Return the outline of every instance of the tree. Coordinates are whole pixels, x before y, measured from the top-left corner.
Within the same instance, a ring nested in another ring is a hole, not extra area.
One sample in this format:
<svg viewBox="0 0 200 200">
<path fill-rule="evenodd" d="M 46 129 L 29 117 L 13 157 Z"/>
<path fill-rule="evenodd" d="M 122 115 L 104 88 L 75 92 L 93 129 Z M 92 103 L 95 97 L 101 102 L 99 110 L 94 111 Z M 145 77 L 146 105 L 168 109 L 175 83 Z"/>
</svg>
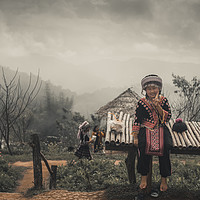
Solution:
<svg viewBox="0 0 200 200">
<path fill-rule="evenodd" d="M 35 82 L 36 83 L 32 83 L 32 74 L 30 74 L 28 83 L 26 88 L 25 89 L 21 86 L 20 77 L 19 75 L 18 77 L 18 70 L 16 70 L 16 71 L 12 78 L 9 81 L 7 78 L 4 71 L 4 70 L 3 66 L 2 69 L 3 83 L 1 84 L 0 97 L 0 131 L 6 143 L 9 152 L 12 156 L 12 152 L 10 146 L 10 135 L 12 132 L 13 128 L 18 120 L 19 120 L 26 111 L 28 107 L 33 101 L 36 97 L 41 87 L 41 83 L 42 83 L 39 78 L 39 71 Z"/>
<path fill-rule="evenodd" d="M 81 113 L 76 112 L 74 113 L 65 109 L 63 109 L 63 114 L 62 119 L 58 121 L 57 119 L 56 123 L 57 121 L 57 127 L 59 134 L 60 137 L 62 142 L 65 146 L 71 147 L 77 144 L 77 137 L 78 129 L 80 124 L 85 121 L 84 117 L 79 114 Z"/>
<path fill-rule="evenodd" d="M 40 139 L 45 140 L 47 135 L 48 136 L 56 136 L 58 135 L 58 131 L 56 121 L 61 119 L 62 118 L 69 117 L 73 104 L 73 99 L 65 96 L 64 92 L 60 92 L 56 94 L 56 91 L 54 91 L 52 86 L 50 82 L 46 82 L 48 83 L 45 83 L 45 87 L 43 99 L 40 102 L 40 106 L 36 108 L 36 110 L 34 113 L 34 119 L 32 124 L 31 125 L 31 129 L 32 127 L 35 131 L 40 132 L 41 136 Z"/>
<path fill-rule="evenodd" d="M 50 85 L 48 82 L 45 84 L 45 109 L 48 113 L 52 114 L 50 113 L 55 113 L 56 109 L 55 107 L 56 107 L 55 103 L 54 94 L 51 92 Z"/>
<path fill-rule="evenodd" d="M 29 135 L 28 133 L 31 132 L 28 129 L 30 125 L 33 120 L 33 111 L 32 113 L 31 109 L 27 108 L 25 112 L 20 116 L 12 127 L 13 132 L 13 136 L 16 136 L 17 137 L 17 141 L 20 141 L 20 143 L 24 143 L 27 142 L 27 139 Z"/>
<path fill-rule="evenodd" d="M 194 120 L 195 121 L 199 121 L 200 119 L 200 80 L 195 77 L 190 81 L 190 82 L 185 79 L 185 77 L 181 77 L 177 75 L 172 74 L 173 78 L 173 83 L 178 89 L 174 92 L 177 93 L 179 95 L 180 99 L 180 101 L 179 102 L 175 102 L 175 104 L 173 107 L 176 114 L 177 115 L 176 118 L 181 117 L 185 120 L 190 121 Z"/>
</svg>

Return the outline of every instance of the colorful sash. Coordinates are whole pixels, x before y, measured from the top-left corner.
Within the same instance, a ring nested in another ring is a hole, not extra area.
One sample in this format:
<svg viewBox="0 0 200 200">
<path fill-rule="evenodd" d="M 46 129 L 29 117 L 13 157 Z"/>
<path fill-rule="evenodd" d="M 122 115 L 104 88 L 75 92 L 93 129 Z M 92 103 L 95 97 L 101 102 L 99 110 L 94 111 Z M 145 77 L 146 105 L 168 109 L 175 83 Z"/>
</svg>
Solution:
<svg viewBox="0 0 200 200">
<path fill-rule="evenodd" d="M 145 153 L 149 155 L 163 156 L 164 142 L 164 131 L 163 127 L 155 127 L 154 129 L 150 129 L 146 128 L 146 146 Z"/>
</svg>

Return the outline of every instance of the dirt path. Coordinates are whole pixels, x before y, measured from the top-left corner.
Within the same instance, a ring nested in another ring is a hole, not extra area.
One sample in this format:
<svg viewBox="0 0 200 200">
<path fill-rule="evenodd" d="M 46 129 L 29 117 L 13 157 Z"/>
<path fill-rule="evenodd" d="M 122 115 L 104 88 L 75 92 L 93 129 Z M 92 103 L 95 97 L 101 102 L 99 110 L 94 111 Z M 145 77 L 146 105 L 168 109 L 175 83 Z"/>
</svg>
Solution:
<svg viewBox="0 0 200 200">
<path fill-rule="evenodd" d="M 64 190 L 50 190 L 52 191 L 45 192 L 41 194 L 35 196 L 31 198 L 24 198 L 22 194 L 18 193 L 0 193 L 0 200 L 48 200 L 46 199 L 51 200 L 106 200 L 106 198 L 104 198 L 104 191 L 92 192 L 72 192 Z"/>
<path fill-rule="evenodd" d="M 28 162 L 21 162 L 19 161 L 15 163 L 14 162 L 13 166 L 19 166 L 28 167 L 28 168 L 25 172 L 23 179 L 19 182 L 19 186 L 16 188 L 16 192 L 19 193 L 25 193 L 28 189 L 33 187 L 34 186 L 33 167 L 33 163 L 32 161 Z M 42 163 L 42 167 L 43 179 L 44 187 L 46 188 L 48 187 L 47 182 L 48 184 L 49 174 L 49 173 L 43 161 Z M 66 165 L 66 160 L 52 161 L 54 160 L 48 160 L 49 165 L 58 165 L 58 166 L 62 165 Z"/>
<path fill-rule="evenodd" d="M 46 199 L 51 200 L 91 200 L 106 200 L 106 198 L 104 198 L 104 191 L 92 192 L 72 192 L 65 190 L 54 190 L 48 191 L 30 198 L 25 198 L 23 195 L 28 189 L 33 187 L 34 185 L 33 180 L 34 182 L 33 171 L 33 162 L 21 162 L 19 161 L 11 165 L 16 166 L 21 166 L 29 168 L 25 171 L 23 179 L 19 182 L 19 186 L 16 189 L 15 193 L 0 193 L 0 200 L 34 200 L 42 200 Z M 47 185 L 49 177 L 49 173 L 43 161 L 42 164 L 43 180 L 45 188 L 48 188 L 48 185 Z M 66 160 L 52 161 L 54 160 L 48 160 L 49 165 L 56 165 L 60 166 L 61 165 L 66 165 Z"/>
</svg>

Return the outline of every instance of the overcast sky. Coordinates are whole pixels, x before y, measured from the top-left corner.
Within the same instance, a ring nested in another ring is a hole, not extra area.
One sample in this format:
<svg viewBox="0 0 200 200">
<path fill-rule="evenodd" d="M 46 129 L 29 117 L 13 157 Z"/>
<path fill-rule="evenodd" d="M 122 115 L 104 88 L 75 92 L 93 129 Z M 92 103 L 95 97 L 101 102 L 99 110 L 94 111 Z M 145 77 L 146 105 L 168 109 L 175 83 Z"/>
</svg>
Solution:
<svg viewBox="0 0 200 200">
<path fill-rule="evenodd" d="M 139 82 L 143 76 L 149 73 L 158 73 L 163 77 L 165 82 L 170 82 L 169 77 L 173 72 L 189 78 L 196 76 L 200 77 L 200 0 L 0 0 L 0 65 L 27 72 L 31 72 L 36 74 L 39 68 L 41 76 L 44 80 L 50 80 L 55 84 L 59 84 L 66 88 L 79 92 L 93 91 L 102 87 L 131 85 L 134 81 Z M 113 70 L 116 64 L 117 70 Z M 127 71 L 123 74 L 123 68 Z M 102 81 L 98 80 L 102 77 Z"/>
</svg>

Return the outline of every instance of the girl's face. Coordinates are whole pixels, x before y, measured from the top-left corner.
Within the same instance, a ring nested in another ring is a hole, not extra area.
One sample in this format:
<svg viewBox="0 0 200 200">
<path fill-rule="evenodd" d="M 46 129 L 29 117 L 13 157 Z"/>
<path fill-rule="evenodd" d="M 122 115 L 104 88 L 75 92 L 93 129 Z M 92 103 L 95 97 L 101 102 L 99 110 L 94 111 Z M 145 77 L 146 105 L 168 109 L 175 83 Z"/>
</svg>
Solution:
<svg viewBox="0 0 200 200">
<path fill-rule="evenodd" d="M 155 86 L 148 86 L 145 91 L 146 91 L 147 95 L 150 99 L 152 99 L 156 97 L 157 93 L 159 93 L 159 88 Z"/>
</svg>

